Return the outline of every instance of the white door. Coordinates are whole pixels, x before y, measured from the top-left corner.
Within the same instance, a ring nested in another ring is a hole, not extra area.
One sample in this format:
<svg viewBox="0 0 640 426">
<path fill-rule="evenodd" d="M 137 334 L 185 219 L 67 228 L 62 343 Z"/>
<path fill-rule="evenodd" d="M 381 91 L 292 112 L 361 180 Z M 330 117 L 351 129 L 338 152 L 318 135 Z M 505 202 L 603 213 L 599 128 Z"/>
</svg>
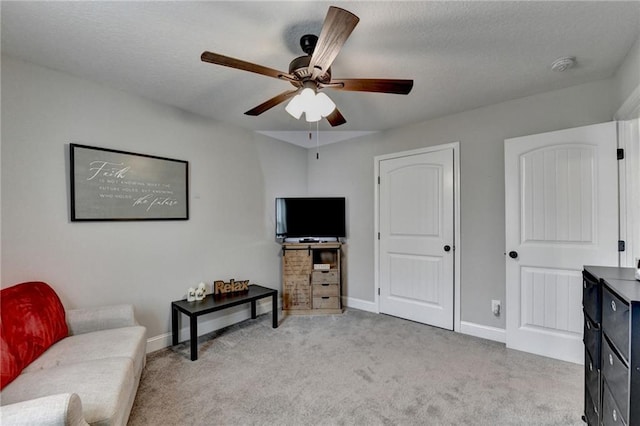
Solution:
<svg viewBox="0 0 640 426">
<path fill-rule="evenodd" d="M 380 175 L 379 194 L 379 283 L 380 287 L 379 308 L 381 312 L 423 323 L 453 330 L 454 312 L 454 284 L 453 280 L 454 262 L 454 205 L 453 148 L 438 150 L 382 160 L 379 164 Z"/>
<path fill-rule="evenodd" d="M 506 302 L 506 339 L 507 347 L 582 364 L 584 357 L 582 338 L 583 331 L 581 270 L 585 264 L 611 266 L 617 266 L 618 216 L 617 163 L 616 152 L 616 129 L 614 121 L 601 124 L 505 140 Z"/>
</svg>

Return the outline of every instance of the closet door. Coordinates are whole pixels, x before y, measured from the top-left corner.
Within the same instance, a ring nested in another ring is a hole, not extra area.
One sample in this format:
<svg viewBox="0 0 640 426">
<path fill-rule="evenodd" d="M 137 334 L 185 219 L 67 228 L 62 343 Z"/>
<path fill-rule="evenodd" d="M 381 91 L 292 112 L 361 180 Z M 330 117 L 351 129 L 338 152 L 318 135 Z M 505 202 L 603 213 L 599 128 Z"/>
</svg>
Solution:
<svg viewBox="0 0 640 426">
<path fill-rule="evenodd" d="M 506 297 L 506 342 L 508 347 L 577 363 L 584 363 L 582 307 L 582 265 L 618 266 L 618 194 L 616 144 L 616 122 L 601 124 L 529 136 L 507 139 L 505 145 Z"/>
<path fill-rule="evenodd" d="M 379 208 L 379 279 L 380 289 L 379 306 L 380 312 L 452 330 L 454 322 L 454 180 L 453 172 L 454 152 L 452 147 L 428 152 L 414 153 L 410 155 L 401 154 L 397 157 L 380 161 Z"/>
</svg>

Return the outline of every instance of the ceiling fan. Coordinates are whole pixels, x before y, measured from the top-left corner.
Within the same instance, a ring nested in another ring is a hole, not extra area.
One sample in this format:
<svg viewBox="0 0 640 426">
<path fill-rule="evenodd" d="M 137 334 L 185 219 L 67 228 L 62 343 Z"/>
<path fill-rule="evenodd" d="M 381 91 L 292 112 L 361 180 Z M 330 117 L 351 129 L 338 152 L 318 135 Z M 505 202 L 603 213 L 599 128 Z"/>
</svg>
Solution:
<svg viewBox="0 0 640 426">
<path fill-rule="evenodd" d="M 286 110 L 297 119 L 304 111 L 307 121 L 319 121 L 323 116 L 333 126 L 338 126 L 347 122 L 335 105 L 324 93 L 319 93 L 323 89 L 400 94 L 408 94 L 413 86 L 413 80 L 393 79 L 354 79 L 332 78 L 331 65 L 349 36 L 359 21 L 358 17 L 350 12 L 331 5 L 326 16 L 319 37 L 309 34 L 302 36 L 300 44 L 306 55 L 295 58 L 289 65 L 289 72 L 285 72 L 208 51 L 202 52 L 201 61 L 247 71 L 290 82 L 296 88 L 281 93 L 246 112 L 246 115 L 257 116 L 293 97 Z M 309 110 L 302 104 L 305 97 L 325 104 L 318 109 Z"/>
</svg>

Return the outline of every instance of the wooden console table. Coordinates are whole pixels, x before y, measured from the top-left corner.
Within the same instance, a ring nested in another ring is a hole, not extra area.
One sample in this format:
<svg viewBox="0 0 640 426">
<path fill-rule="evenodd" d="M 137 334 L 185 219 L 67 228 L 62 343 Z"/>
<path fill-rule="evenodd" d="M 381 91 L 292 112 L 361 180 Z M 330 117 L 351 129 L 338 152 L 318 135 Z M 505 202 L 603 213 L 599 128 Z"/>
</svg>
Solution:
<svg viewBox="0 0 640 426">
<path fill-rule="evenodd" d="M 190 338 L 191 360 L 197 360 L 197 317 L 203 315 L 246 303 L 251 303 L 251 318 L 256 319 L 256 300 L 272 296 L 272 327 L 277 329 L 278 325 L 277 304 L 279 291 L 258 285 L 252 284 L 249 288 L 248 292 L 213 297 L 213 295 L 209 295 L 202 301 L 187 302 L 186 299 L 175 301 L 171 303 L 172 316 L 172 344 L 177 346 L 179 334 L 179 314 L 180 312 L 188 316 L 190 320 Z"/>
</svg>

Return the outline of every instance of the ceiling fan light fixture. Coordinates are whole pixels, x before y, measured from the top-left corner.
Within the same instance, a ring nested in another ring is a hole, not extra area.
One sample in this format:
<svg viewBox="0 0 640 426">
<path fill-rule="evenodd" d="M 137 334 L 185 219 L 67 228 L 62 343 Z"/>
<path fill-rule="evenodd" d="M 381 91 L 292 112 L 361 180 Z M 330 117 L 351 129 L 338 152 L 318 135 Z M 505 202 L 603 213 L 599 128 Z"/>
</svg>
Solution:
<svg viewBox="0 0 640 426">
<path fill-rule="evenodd" d="M 321 114 L 316 110 L 307 110 L 305 113 L 305 118 L 307 122 L 317 122 L 321 120 L 322 118 Z"/>
<path fill-rule="evenodd" d="M 288 103 L 285 109 L 288 113 L 296 119 L 300 119 L 301 116 L 304 111 L 304 107 L 303 102 L 299 94 L 294 96 L 292 100 Z"/>
<path fill-rule="evenodd" d="M 308 87 L 305 88 L 288 103 L 285 109 L 290 115 L 299 120 L 303 112 L 305 113 L 305 120 L 308 122 L 316 122 L 329 115 L 333 112 L 336 107 L 335 103 L 324 93 L 317 93 L 312 89 Z"/>
<path fill-rule="evenodd" d="M 324 93 L 317 93 L 315 98 L 315 102 L 316 106 L 322 117 L 326 117 L 332 113 L 336 107 L 336 104 Z"/>
<path fill-rule="evenodd" d="M 312 88 L 307 87 L 303 89 L 299 95 L 305 106 L 306 106 L 310 105 L 313 101 L 315 96 L 315 92 Z"/>
</svg>

